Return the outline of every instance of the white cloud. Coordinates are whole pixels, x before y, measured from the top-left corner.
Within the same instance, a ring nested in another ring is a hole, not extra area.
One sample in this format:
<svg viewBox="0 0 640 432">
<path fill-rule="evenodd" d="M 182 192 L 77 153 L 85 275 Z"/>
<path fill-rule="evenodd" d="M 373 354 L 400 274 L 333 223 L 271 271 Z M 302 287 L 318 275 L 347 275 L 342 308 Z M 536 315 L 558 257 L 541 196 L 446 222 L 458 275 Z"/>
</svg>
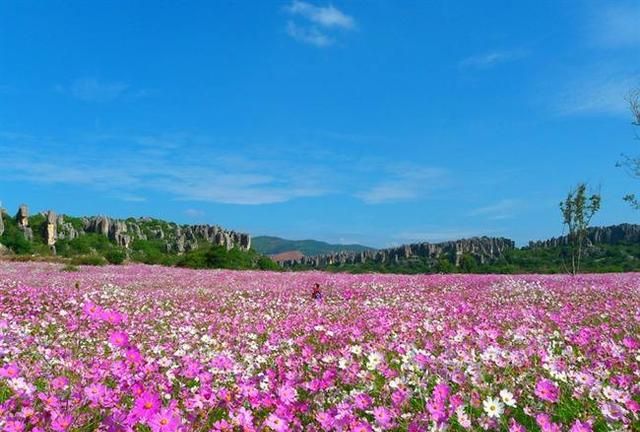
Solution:
<svg viewBox="0 0 640 432">
<path fill-rule="evenodd" d="M 319 47 L 325 47 L 334 43 L 334 40 L 314 27 L 300 27 L 290 20 L 287 24 L 287 34 L 297 41 L 313 45 Z"/>
<path fill-rule="evenodd" d="M 492 220 L 500 220 L 514 217 L 517 210 L 521 203 L 519 200 L 509 199 L 503 199 L 496 203 L 478 208 L 473 210 L 468 214 L 471 216 L 482 216 Z"/>
<path fill-rule="evenodd" d="M 189 208 L 184 211 L 185 215 L 186 215 L 191 218 L 200 218 L 204 216 L 204 211 L 197 209 Z"/>
<path fill-rule="evenodd" d="M 596 72 L 587 77 L 574 80 L 564 91 L 559 93 L 556 103 L 556 109 L 559 114 L 564 115 L 595 114 L 629 115 L 629 108 L 626 99 L 632 89 L 637 88 L 640 84 L 640 75 L 617 73 L 602 74 Z"/>
<path fill-rule="evenodd" d="M 607 4 L 605 8 L 595 10 L 592 19 L 592 29 L 595 40 L 599 45 L 612 48 L 640 46 L 640 3 L 636 2 L 630 3 Z"/>
<path fill-rule="evenodd" d="M 335 41 L 335 35 L 337 30 L 347 31 L 355 29 L 355 20 L 350 16 L 331 5 L 324 7 L 297 0 L 294 0 L 291 4 L 285 7 L 285 11 L 294 18 L 298 18 L 298 22 L 292 19 L 288 20 L 286 30 L 288 35 L 297 41 L 319 47 L 326 47 L 332 45 Z"/>
<path fill-rule="evenodd" d="M 313 23 L 328 28 L 333 28 L 352 29 L 355 25 L 353 18 L 347 15 L 333 6 L 320 7 L 302 1 L 294 0 L 286 9 L 291 15 L 299 15 L 307 19 Z"/>
<path fill-rule="evenodd" d="M 441 188 L 446 184 L 447 172 L 439 168 L 432 168 L 416 167 L 408 165 L 403 165 L 390 170 L 386 174 L 381 171 L 384 176 L 384 180 L 363 191 L 355 195 L 367 204 L 378 204 L 419 199 L 435 189 Z"/>
<path fill-rule="evenodd" d="M 55 85 L 55 90 L 61 93 L 67 94 L 81 101 L 100 103 L 109 102 L 120 99 L 129 100 L 136 100 L 147 96 L 152 92 L 144 89 L 138 90 L 132 89 L 130 85 L 122 82 L 114 81 L 102 81 L 93 77 L 85 77 L 74 80 L 69 86 Z"/>
<path fill-rule="evenodd" d="M 485 69 L 490 68 L 498 64 L 518 60 L 527 56 L 528 52 L 522 49 L 517 49 L 515 50 L 495 50 L 471 56 L 461 61 L 460 66 L 465 67 L 469 67 L 481 69 Z"/>
<path fill-rule="evenodd" d="M 230 154 L 182 145 L 198 140 L 185 138 L 177 139 L 174 147 L 167 136 L 147 137 L 134 136 L 130 137 L 101 135 L 94 140 L 84 140 L 73 153 L 61 152 L 59 143 L 24 134 L 0 131 L 0 171 L 16 180 L 46 184 L 68 184 L 92 189 L 123 200 L 140 201 L 145 191 L 153 190 L 168 194 L 172 199 L 245 205 L 279 203 L 302 197 L 320 196 L 329 192 L 328 182 L 320 169 L 313 166 L 313 162 L 306 166 L 293 165 L 284 160 L 261 159 L 250 152 Z M 113 147 L 125 143 L 128 149 L 127 158 L 107 158 L 99 149 L 109 146 Z M 155 152 L 145 151 L 148 143 L 160 142 L 167 151 Z"/>
</svg>

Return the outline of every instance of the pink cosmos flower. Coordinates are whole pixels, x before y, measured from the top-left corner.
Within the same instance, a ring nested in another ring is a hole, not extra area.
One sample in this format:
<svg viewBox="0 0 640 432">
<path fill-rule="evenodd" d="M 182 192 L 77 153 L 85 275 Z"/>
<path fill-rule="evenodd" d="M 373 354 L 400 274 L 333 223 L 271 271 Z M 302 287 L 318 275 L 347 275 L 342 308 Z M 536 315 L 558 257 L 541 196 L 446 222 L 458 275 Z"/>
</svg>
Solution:
<svg viewBox="0 0 640 432">
<path fill-rule="evenodd" d="M 102 309 L 98 306 L 90 302 L 88 302 L 84 305 L 83 310 L 88 317 L 93 320 L 100 320 L 102 315 Z"/>
<path fill-rule="evenodd" d="M 355 432 L 371 432 L 374 430 L 373 429 L 370 424 L 364 421 L 357 421 L 351 425 L 351 427 L 350 431 Z"/>
<path fill-rule="evenodd" d="M 297 400 L 298 395 L 296 389 L 288 385 L 283 385 L 285 386 L 280 387 L 277 392 L 280 399 L 284 404 L 289 405 L 293 403 Z"/>
<path fill-rule="evenodd" d="M 127 349 L 125 356 L 131 363 L 138 364 L 142 362 L 143 358 L 140 352 L 137 348 L 133 347 Z"/>
<path fill-rule="evenodd" d="M 127 346 L 129 343 L 129 339 L 127 334 L 123 332 L 119 331 L 115 331 L 110 334 L 109 338 L 109 342 L 113 345 L 117 347 L 123 348 Z"/>
<path fill-rule="evenodd" d="M 103 384 L 99 383 L 93 383 L 84 389 L 84 393 L 88 400 L 97 405 L 104 396 L 105 396 L 107 388 Z"/>
<path fill-rule="evenodd" d="M 623 338 L 622 342 L 625 347 L 629 349 L 634 350 L 640 348 L 640 343 L 637 339 L 627 336 Z"/>
<path fill-rule="evenodd" d="M 557 402 L 559 397 L 559 389 L 557 385 L 550 380 L 546 379 L 542 379 L 536 384 L 535 393 L 539 398 L 545 401 L 553 403 Z"/>
<path fill-rule="evenodd" d="M 516 420 L 512 418 L 510 422 L 508 431 L 511 432 L 527 432 L 525 427 L 517 422 Z"/>
<path fill-rule="evenodd" d="M 51 425 L 52 430 L 56 432 L 61 432 L 65 431 L 69 429 L 73 422 L 73 416 L 69 415 L 58 414 L 53 416 L 53 419 Z"/>
<path fill-rule="evenodd" d="M 22 421 L 16 420 L 8 420 L 4 425 L 3 431 L 6 432 L 23 432 L 25 429 L 25 425 Z"/>
<path fill-rule="evenodd" d="M 137 418 L 147 420 L 151 418 L 152 416 L 158 412 L 161 406 L 161 402 L 159 397 L 157 394 L 147 391 L 145 391 L 137 398 L 135 400 L 134 406 L 132 410 L 132 414 Z"/>
<path fill-rule="evenodd" d="M 384 429 L 390 429 L 393 425 L 393 413 L 388 409 L 379 405 L 378 407 L 374 408 L 373 413 L 376 421 L 379 426 Z"/>
<path fill-rule="evenodd" d="M 354 399 L 354 403 L 357 409 L 364 410 L 368 409 L 371 406 L 372 402 L 372 398 L 368 395 L 364 393 L 360 393 L 356 395 Z"/>
<path fill-rule="evenodd" d="M 536 422 L 541 429 L 542 432 L 562 432 L 560 425 L 552 422 L 551 417 L 547 414 L 541 413 L 536 416 Z"/>
<path fill-rule="evenodd" d="M 213 423 L 212 427 L 212 431 L 219 432 L 230 432 L 233 430 L 233 426 L 225 420 L 221 419 Z"/>
<path fill-rule="evenodd" d="M 265 421 L 265 425 L 276 432 L 284 432 L 289 430 L 288 425 L 286 421 L 275 414 L 270 414 Z"/>
<path fill-rule="evenodd" d="M 608 420 L 613 421 L 619 421 L 624 418 L 626 413 L 624 408 L 619 405 L 615 403 L 611 403 L 607 402 L 600 405 L 600 409 L 602 413 Z"/>
<path fill-rule="evenodd" d="M 318 422 L 324 431 L 329 431 L 333 429 L 335 424 L 335 419 L 328 412 L 324 412 L 320 411 L 322 412 L 318 412 L 315 416 L 316 421 Z"/>
<path fill-rule="evenodd" d="M 632 399 L 628 399 L 625 403 L 625 407 L 630 411 L 635 414 L 637 414 L 640 410 L 640 404 L 636 401 Z"/>
<path fill-rule="evenodd" d="M 21 372 L 19 367 L 14 363 L 10 363 L 0 368 L 0 378 L 5 378 L 10 379 L 18 377 L 20 373 Z"/>
<path fill-rule="evenodd" d="M 250 429 L 254 427 L 253 422 L 253 414 L 249 410 L 244 407 L 240 407 L 236 412 L 230 415 L 231 420 L 237 425 L 244 429 Z"/>
<path fill-rule="evenodd" d="M 593 432 L 592 426 L 591 423 L 585 421 L 585 422 L 579 421 L 581 420 L 576 420 L 573 424 L 570 430 L 570 432 Z"/>
<path fill-rule="evenodd" d="M 69 382 L 68 378 L 67 378 L 63 376 L 60 376 L 55 378 L 51 381 L 51 385 L 54 390 L 62 390 L 66 388 L 68 386 Z"/>
<path fill-rule="evenodd" d="M 161 410 L 152 416 L 149 422 L 149 425 L 152 431 L 153 432 L 176 432 L 181 424 L 181 418 L 174 409 L 166 408 Z"/>
</svg>

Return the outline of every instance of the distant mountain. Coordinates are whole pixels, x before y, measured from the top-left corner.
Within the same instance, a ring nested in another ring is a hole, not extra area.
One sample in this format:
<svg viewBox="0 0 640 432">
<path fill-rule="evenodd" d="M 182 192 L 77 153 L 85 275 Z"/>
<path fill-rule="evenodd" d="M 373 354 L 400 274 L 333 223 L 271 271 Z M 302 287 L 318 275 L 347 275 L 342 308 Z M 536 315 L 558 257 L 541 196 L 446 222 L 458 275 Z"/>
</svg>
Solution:
<svg viewBox="0 0 640 432">
<path fill-rule="evenodd" d="M 271 236 L 258 236 L 252 238 L 252 248 L 258 252 L 265 255 L 277 255 L 285 252 L 298 251 L 307 256 L 323 255 L 338 252 L 359 252 L 374 249 L 369 247 L 357 244 L 330 244 L 325 242 L 313 240 L 289 240 Z"/>
</svg>

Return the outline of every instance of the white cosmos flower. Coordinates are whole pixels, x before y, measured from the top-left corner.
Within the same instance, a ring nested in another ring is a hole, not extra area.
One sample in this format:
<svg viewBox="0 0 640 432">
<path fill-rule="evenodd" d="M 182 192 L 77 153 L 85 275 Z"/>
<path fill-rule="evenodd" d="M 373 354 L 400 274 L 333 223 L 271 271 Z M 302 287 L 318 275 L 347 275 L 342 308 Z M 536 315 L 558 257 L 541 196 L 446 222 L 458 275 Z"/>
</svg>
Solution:
<svg viewBox="0 0 640 432">
<path fill-rule="evenodd" d="M 488 417 L 493 418 L 499 418 L 504 411 L 504 404 L 496 398 L 492 398 L 490 397 L 483 401 L 483 406 L 484 410 L 488 416 Z"/>
<path fill-rule="evenodd" d="M 513 407 L 517 406 L 516 405 L 516 401 L 512 393 L 506 389 L 502 389 L 499 393 L 503 403 L 508 406 Z"/>
</svg>

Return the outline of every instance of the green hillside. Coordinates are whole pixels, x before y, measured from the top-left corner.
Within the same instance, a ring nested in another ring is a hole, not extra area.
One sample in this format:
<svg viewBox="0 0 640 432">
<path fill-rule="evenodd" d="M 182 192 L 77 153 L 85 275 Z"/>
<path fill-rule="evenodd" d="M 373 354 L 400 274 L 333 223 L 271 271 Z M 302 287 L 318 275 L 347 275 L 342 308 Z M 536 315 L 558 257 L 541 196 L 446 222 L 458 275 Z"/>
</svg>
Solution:
<svg viewBox="0 0 640 432">
<path fill-rule="evenodd" d="M 357 244 L 330 244 L 325 242 L 313 240 L 289 240 L 271 236 L 260 236 L 252 238 L 252 248 L 261 254 L 272 255 L 290 251 L 299 251 L 306 256 L 312 256 L 326 254 L 333 252 L 351 251 L 356 252 L 373 249 L 372 248 Z"/>
</svg>

